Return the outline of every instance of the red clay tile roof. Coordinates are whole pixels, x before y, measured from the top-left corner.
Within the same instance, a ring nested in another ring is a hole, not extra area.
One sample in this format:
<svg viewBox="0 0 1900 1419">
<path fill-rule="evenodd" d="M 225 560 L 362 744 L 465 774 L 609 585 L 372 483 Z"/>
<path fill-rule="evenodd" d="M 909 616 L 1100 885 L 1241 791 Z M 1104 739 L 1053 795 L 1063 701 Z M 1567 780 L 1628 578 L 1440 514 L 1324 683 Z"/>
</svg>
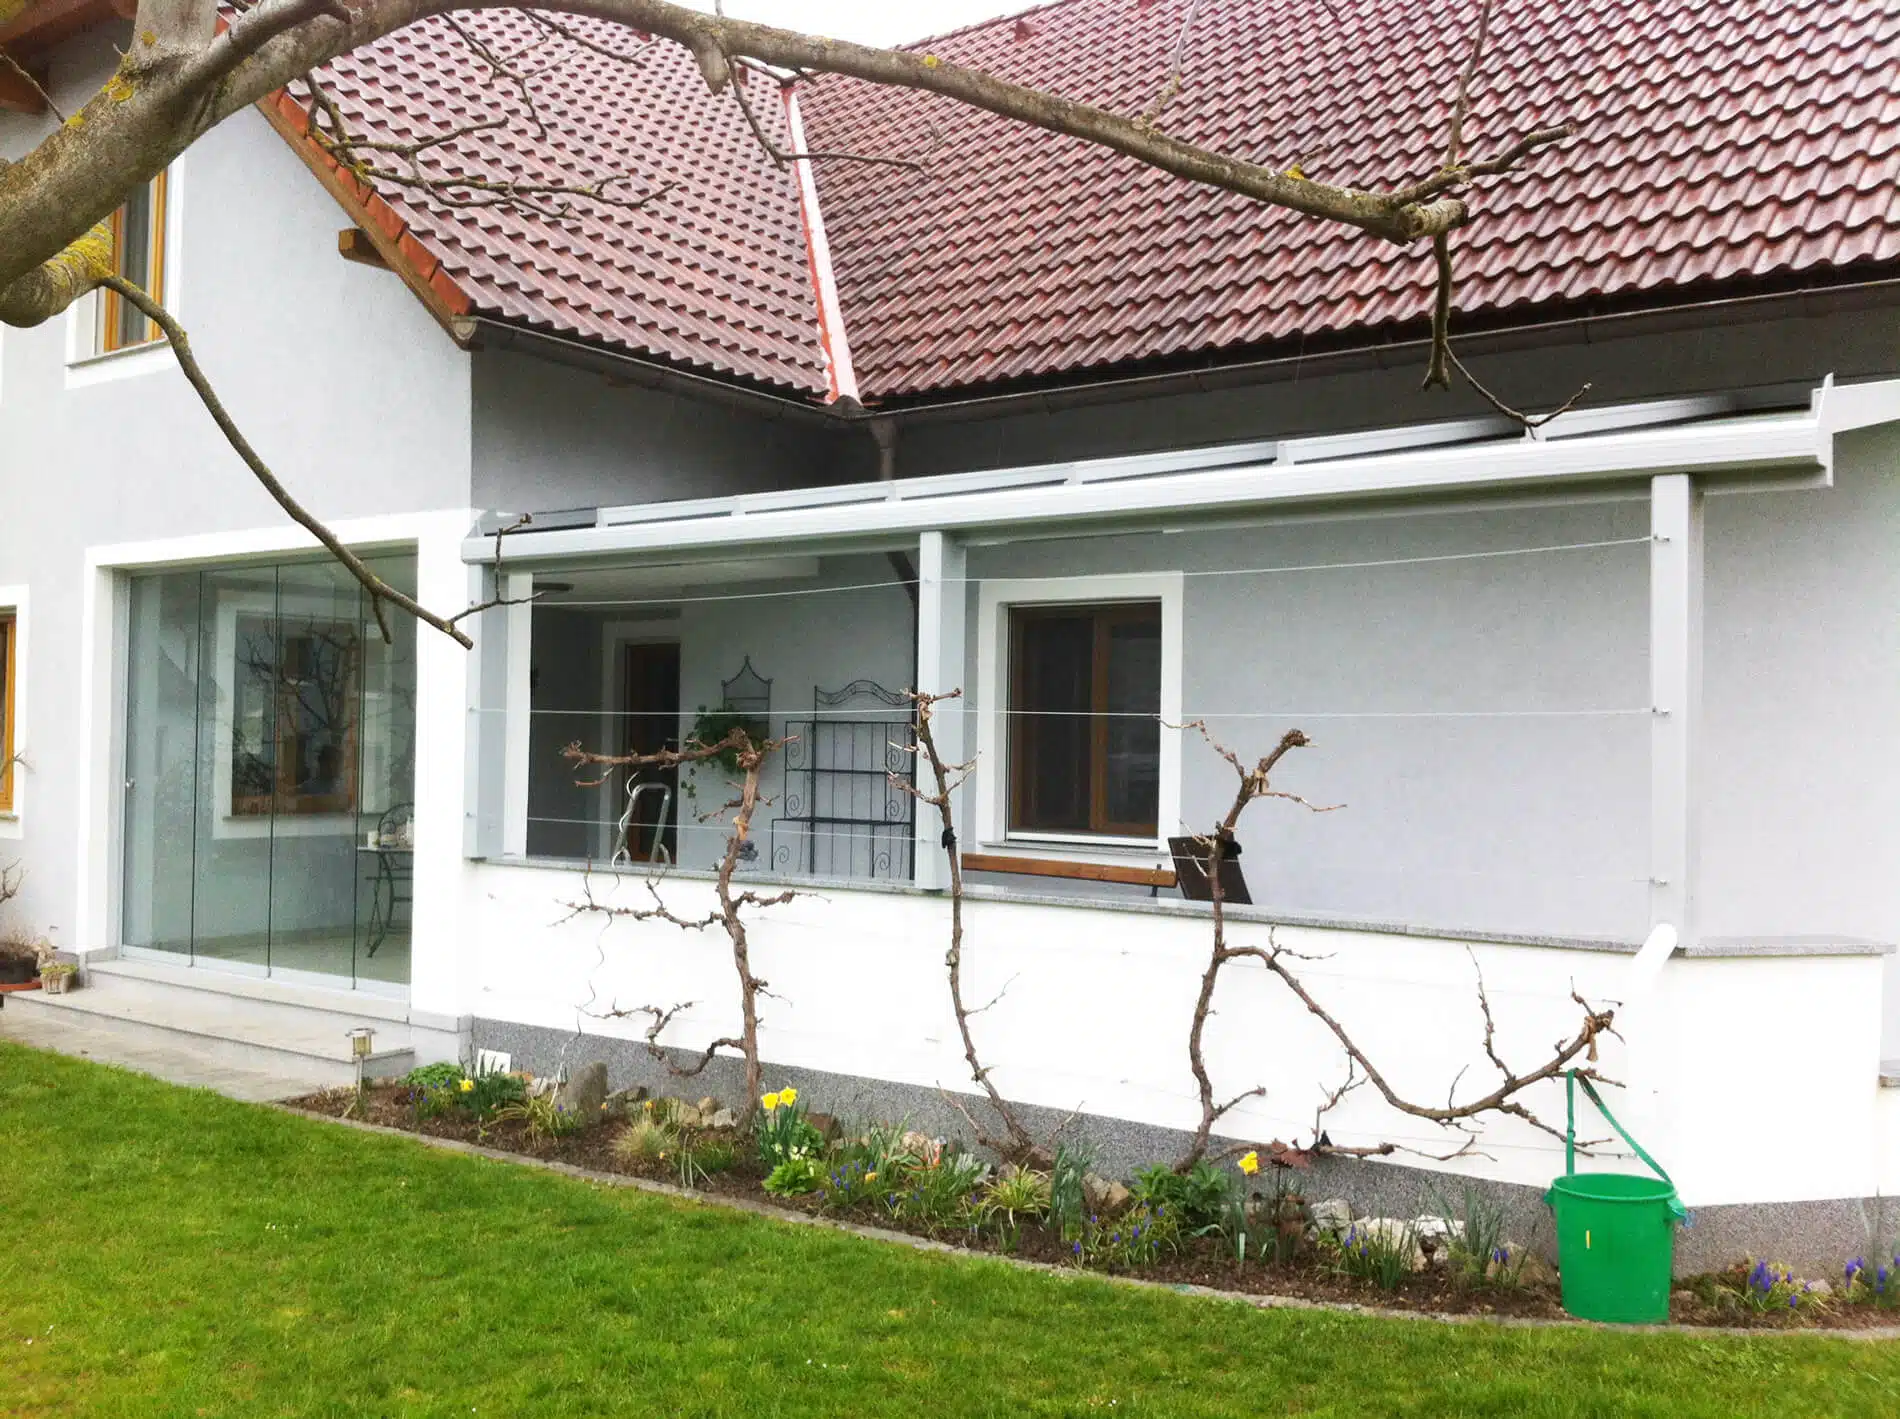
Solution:
<svg viewBox="0 0 1900 1419">
<path fill-rule="evenodd" d="M 1583 136 L 1475 195 L 1475 224 L 1456 240 L 1459 312 L 1522 310 L 1537 304 L 1900 257 L 1900 7 L 1886 0 L 1519 0 L 1499 5 L 1467 135 L 1480 155 L 1556 118 L 1581 119 Z M 1117 154 L 1035 131 L 932 97 L 827 78 L 806 106 L 813 147 L 906 152 L 933 128 L 943 137 L 931 182 L 885 168 L 822 166 L 819 179 L 855 356 L 866 397 L 909 395 L 1419 320 L 1429 308 L 1431 256 L 1169 177 Z M 1467 48 L 1476 4 L 1414 0 L 1206 0 L 1188 54 L 1187 83 L 1160 123 L 1182 139 L 1280 164 L 1300 160 L 1311 175 L 1370 187 L 1430 172 L 1443 152 L 1446 105 Z M 1133 114 L 1162 86 L 1189 0 L 1065 0 L 1026 15 L 928 42 L 933 54 Z"/>
<path fill-rule="evenodd" d="M 495 115 L 499 106 L 513 116 L 507 127 L 457 140 L 452 149 L 470 173 L 497 180 L 574 183 L 630 173 L 632 182 L 609 189 L 630 197 L 666 184 L 668 189 L 638 212 L 575 203 L 579 219 L 563 224 L 508 208 L 456 209 L 382 182 L 378 192 L 464 293 L 475 313 L 759 384 L 822 395 L 827 386 L 795 185 L 758 147 L 731 95 L 712 97 L 687 51 L 666 42 L 647 47 L 638 70 L 549 36 L 515 13 L 465 14 L 460 22 L 503 57 L 542 43 L 519 67 L 527 71 L 561 57 L 559 70 L 534 82 L 537 111 L 550 136 L 539 138 L 521 100 L 506 83 L 490 87 L 488 71 L 438 19 L 422 21 L 335 62 L 325 73 L 327 86 L 357 133 L 406 143 Z M 618 52 L 637 48 L 641 41 L 617 26 L 563 16 L 563 23 Z M 783 144 L 784 117 L 776 86 L 755 75 L 755 112 Z"/>
<path fill-rule="evenodd" d="M 1900 262 L 1900 9 L 1887 0 L 1520 0 L 1500 7 L 1467 135 L 1479 154 L 1556 117 L 1580 118 L 1584 135 L 1474 197 L 1475 224 L 1459 238 L 1459 312 L 1529 318 L 1553 304 Z M 922 95 L 824 78 L 807 93 L 804 116 L 813 148 L 910 154 L 938 133 L 930 175 L 842 162 L 821 166 L 820 189 L 859 379 L 868 398 L 891 398 L 1233 352 L 1292 337 L 1345 337 L 1423 318 L 1430 285 L 1429 256 L 1164 176 L 1128 159 Z M 574 176 L 570 155 L 678 186 L 643 212 L 592 214 L 573 232 L 511 212 L 457 212 L 382 193 L 478 313 L 801 394 L 822 394 L 824 376 L 794 183 L 758 150 L 730 96 L 711 98 L 685 52 L 658 43 L 640 74 L 587 55 L 562 68 L 543 107 L 556 140 L 485 134 L 470 151 L 483 170 Z M 1180 137 L 1365 186 L 1429 172 L 1440 154 L 1448 94 L 1468 43 L 1473 5 L 1400 0 L 1206 0 L 1189 54 L 1188 82 L 1161 122 Z M 927 42 L 931 52 L 1133 114 L 1161 85 L 1188 0 L 1061 0 L 1036 11 Z M 338 63 L 332 86 L 359 123 L 414 137 L 493 110 L 480 66 L 426 22 Z M 508 13 L 465 19 L 496 44 L 519 48 L 533 33 Z M 766 121 L 783 120 L 758 83 Z M 590 30 L 624 47 L 626 31 Z"/>
</svg>

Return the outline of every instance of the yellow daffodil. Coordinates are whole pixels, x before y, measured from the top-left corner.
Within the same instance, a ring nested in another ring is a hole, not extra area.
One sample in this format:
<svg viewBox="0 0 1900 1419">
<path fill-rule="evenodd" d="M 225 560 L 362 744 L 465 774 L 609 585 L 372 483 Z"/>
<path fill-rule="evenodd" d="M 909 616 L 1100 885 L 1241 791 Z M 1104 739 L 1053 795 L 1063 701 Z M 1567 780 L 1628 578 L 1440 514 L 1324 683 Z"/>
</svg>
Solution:
<svg viewBox="0 0 1900 1419">
<path fill-rule="evenodd" d="M 789 1086 L 782 1089 L 779 1094 L 780 1103 L 789 1106 L 795 1104 L 798 1096 L 795 1088 Z"/>
<path fill-rule="evenodd" d="M 869 1182 L 875 1181 L 877 1174 L 875 1171 L 868 1171 L 864 1177 L 864 1181 Z"/>
<path fill-rule="evenodd" d="M 471 1092 L 475 1089 L 475 1084 L 473 1080 L 465 1077 L 461 1082 L 459 1087 L 461 1092 L 466 1093 Z"/>
<path fill-rule="evenodd" d="M 1257 1152 L 1249 1151 L 1238 1160 L 1238 1166 L 1244 1174 L 1251 1176 L 1257 1173 L 1260 1165 Z"/>
<path fill-rule="evenodd" d="M 781 1095 L 775 1092 L 765 1094 L 761 1098 L 761 1104 L 768 1111 L 774 1110 L 780 1105 Z"/>
</svg>

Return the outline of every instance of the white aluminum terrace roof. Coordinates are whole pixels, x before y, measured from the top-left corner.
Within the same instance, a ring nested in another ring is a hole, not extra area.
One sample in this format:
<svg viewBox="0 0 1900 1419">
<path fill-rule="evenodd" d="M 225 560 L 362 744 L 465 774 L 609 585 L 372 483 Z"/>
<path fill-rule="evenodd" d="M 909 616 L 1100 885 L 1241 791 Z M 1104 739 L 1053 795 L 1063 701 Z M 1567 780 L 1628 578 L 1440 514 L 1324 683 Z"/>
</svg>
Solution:
<svg viewBox="0 0 1900 1419">
<path fill-rule="evenodd" d="M 593 523 L 509 536 L 504 553 L 510 565 L 579 557 L 1016 527 L 1143 520 L 1166 514 L 1231 512 L 1254 507 L 1640 479 L 1670 471 L 1830 483 L 1835 432 L 1900 419 L 1900 380 L 1834 388 L 1831 379 L 1802 398 L 1798 390 L 1728 394 L 1573 410 L 1530 435 L 1499 417 L 1009 469 L 598 509 Z M 491 561 L 496 544 L 492 524 L 463 543 L 466 561 Z"/>
</svg>

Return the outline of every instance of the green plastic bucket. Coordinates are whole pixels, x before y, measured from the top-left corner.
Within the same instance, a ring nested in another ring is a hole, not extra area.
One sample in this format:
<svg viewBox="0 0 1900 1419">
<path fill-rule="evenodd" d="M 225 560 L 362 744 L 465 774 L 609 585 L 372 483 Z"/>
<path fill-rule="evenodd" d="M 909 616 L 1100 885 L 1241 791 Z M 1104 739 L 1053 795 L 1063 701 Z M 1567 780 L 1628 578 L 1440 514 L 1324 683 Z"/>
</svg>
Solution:
<svg viewBox="0 0 1900 1419">
<path fill-rule="evenodd" d="M 1687 1215 L 1666 1172 L 1626 1133 L 1609 1112 L 1588 1079 L 1569 1072 L 1569 1125 L 1566 1138 L 1566 1174 L 1555 1179 L 1544 1198 L 1554 1211 L 1563 1306 L 1568 1313 L 1581 1319 L 1612 1323 L 1659 1323 L 1667 1321 L 1675 1228 Z M 1575 1172 L 1574 1090 L 1578 1084 L 1632 1149 L 1659 1176 Z"/>
</svg>

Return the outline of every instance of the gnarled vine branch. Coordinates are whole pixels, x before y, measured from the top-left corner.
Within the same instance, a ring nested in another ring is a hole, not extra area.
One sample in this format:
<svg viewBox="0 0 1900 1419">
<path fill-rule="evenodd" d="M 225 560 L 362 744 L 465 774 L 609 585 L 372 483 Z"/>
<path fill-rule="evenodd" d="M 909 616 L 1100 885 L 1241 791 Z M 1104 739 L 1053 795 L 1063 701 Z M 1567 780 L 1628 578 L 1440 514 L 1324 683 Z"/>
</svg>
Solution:
<svg viewBox="0 0 1900 1419">
<path fill-rule="evenodd" d="M 727 934 L 739 984 L 742 1025 L 740 1036 L 714 1040 L 692 1067 L 668 1067 L 678 1074 L 693 1075 L 703 1071 L 720 1049 L 737 1049 L 743 1057 L 747 1085 L 740 1123 L 749 1122 L 761 1096 L 763 1076 L 759 1045 L 759 997 L 767 992 L 767 982 L 754 974 L 743 908 L 784 905 L 797 895 L 789 890 L 772 895 L 733 890 L 733 876 L 750 835 L 752 819 L 761 802 L 760 775 L 767 758 L 792 740 L 785 738 L 754 741 L 742 727 L 735 726 L 713 744 L 689 742 L 678 749 L 626 755 L 610 755 L 587 751 L 578 742 L 568 745 L 562 755 L 574 769 L 595 768 L 607 771 L 597 778 L 577 781 L 583 786 L 598 786 L 617 768 L 672 768 L 714 761 L 731 752 L 742 775 L 736 794 L 720 811 L 734 811 L 730 830 L 714 881 L 718 909 L 703 918 L 682 918 L 667 909 L 654 884 L 648 883 L 656 904 L 652 907 L 616 907 L 596 902 L 589 890 L 583 902 L 569 903 L 570 917 L 595 913 L 611 919 L 660 920 L 690 931 L 720 925 Z M 658 1035 L 685 1004 L 665 1011 L 649 1006 L 622 1013 L 646 1013 L 654 1018 L 646 1037 L 649 1051 L 659 1053 Z"/>
</svg>

